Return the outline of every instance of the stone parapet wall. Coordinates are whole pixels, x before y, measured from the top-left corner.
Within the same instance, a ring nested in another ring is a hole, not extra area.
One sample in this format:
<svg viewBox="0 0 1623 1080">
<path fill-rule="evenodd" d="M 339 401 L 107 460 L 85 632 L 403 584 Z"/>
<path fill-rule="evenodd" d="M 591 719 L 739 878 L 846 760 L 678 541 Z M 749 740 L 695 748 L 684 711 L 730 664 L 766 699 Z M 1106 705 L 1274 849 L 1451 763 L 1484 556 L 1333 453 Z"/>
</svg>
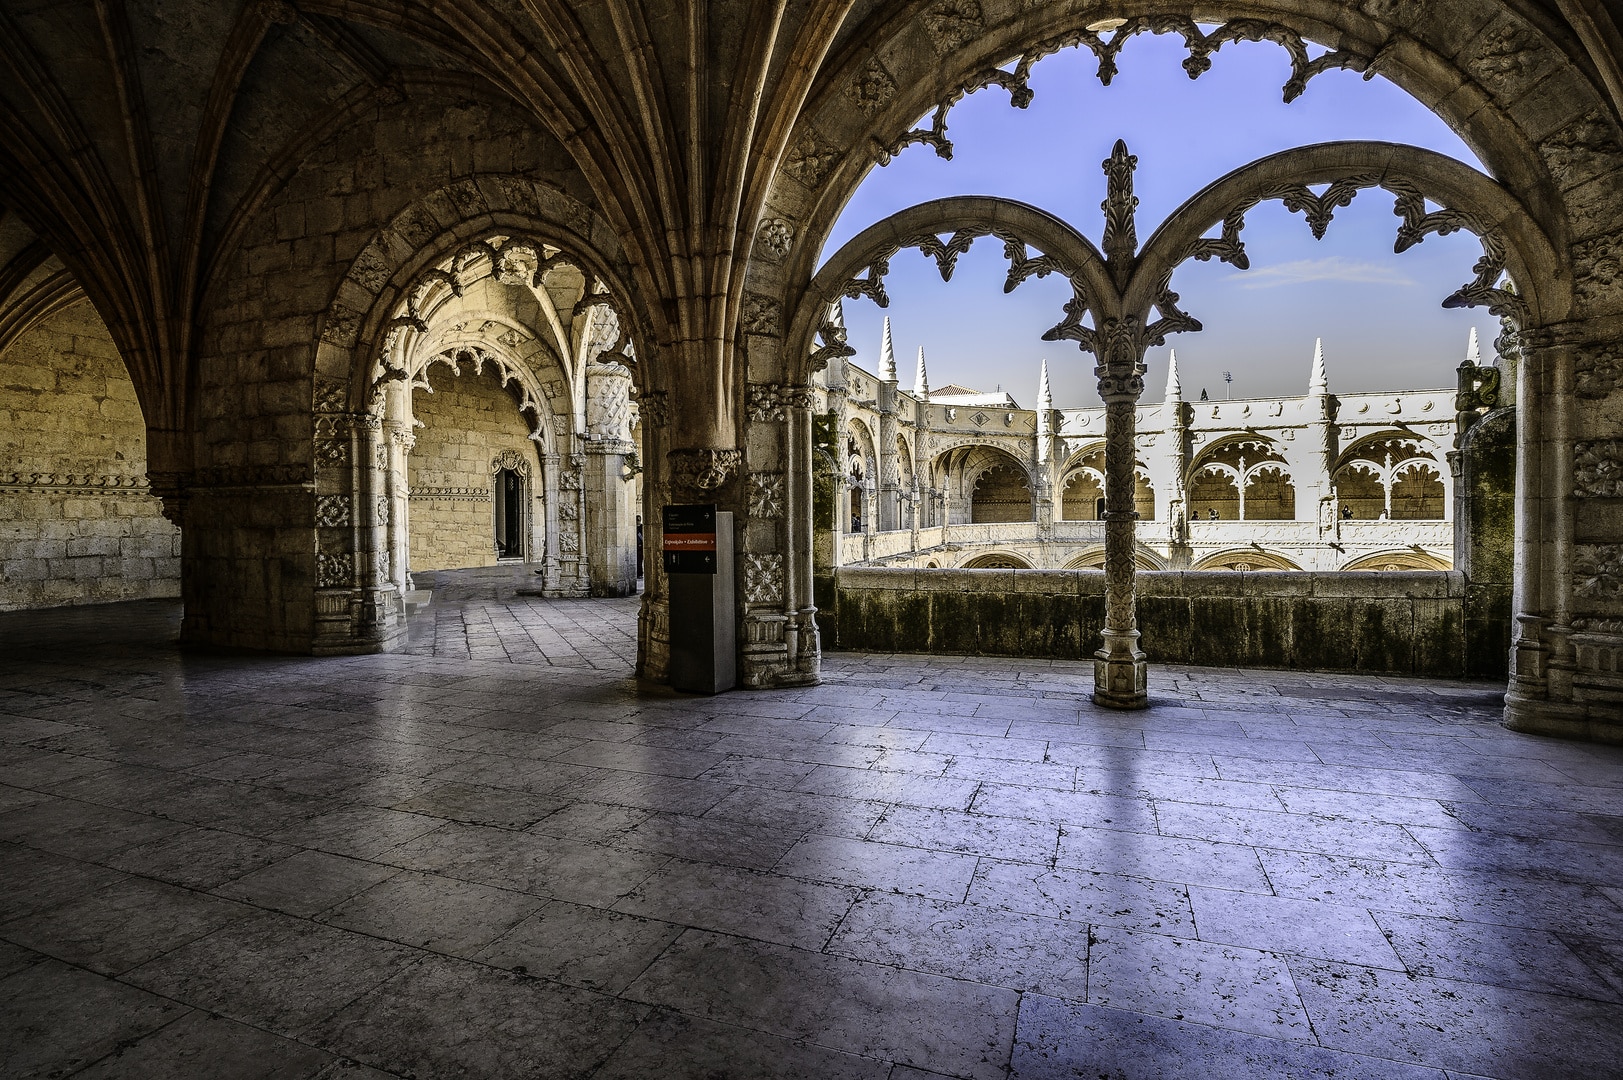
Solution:
<svg viewBox="0 0 1623 1080">
<path fill-rule="evenodd" d="M 1376 572 L 1352 573 L 1156 571 L 1138 574 L 1140 643 L 1152 662 L 1444 676 L 1480 674 L 1493 663 L 1502 675 L 1507 657 L 1467 656 L 1465 581 L 1456 572 Z M 1035 657 L 1085 661 L 1098 648 L 1104 619 L 1103 574 L 1092 571 L 928 570 L 849 567 L 819 579 L 817 600 L 825 645 L 837 649 Z"/>
<path fill-rule="evenodd" d="M 173 596 L 180 594 L 180 532 L 162 516 L 160 503 L 146 488 L 145 426 L 133 384 L 104 325 L 89 304 L 78 304 L 46 319 L 0 355 L 0 611 Z"/>
</svg>

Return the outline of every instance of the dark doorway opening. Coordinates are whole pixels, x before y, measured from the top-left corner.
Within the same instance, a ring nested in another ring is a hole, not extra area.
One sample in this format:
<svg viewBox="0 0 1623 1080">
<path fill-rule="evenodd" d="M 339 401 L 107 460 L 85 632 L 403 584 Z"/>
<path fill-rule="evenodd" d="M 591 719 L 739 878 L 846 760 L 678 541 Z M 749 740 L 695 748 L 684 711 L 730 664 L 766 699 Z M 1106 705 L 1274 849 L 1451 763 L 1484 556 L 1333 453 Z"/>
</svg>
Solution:
<svg viewBox="0 0 1623 1080">
<path fill-rule="evenodd" d="M 495 541 L 498 558 L 521 559 L 525 556 L 522 533 L 523 513 L 523 480 L 515 470 L 503 468 L 497 472 L 495 487 Z"/>
</svg>

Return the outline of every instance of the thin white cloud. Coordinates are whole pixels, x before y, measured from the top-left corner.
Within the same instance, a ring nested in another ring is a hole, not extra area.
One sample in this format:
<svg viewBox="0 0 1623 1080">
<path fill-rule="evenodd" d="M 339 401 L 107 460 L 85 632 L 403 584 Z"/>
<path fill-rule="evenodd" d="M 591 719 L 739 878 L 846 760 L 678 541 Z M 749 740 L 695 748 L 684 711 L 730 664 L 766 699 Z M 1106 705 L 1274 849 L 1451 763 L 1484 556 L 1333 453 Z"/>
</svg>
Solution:
<svg viewBox="0 0 1623 1080">
<path fill-rule="evenodd" d="M 1267 267 L 1253 269 L 1239 278 L 1240 286 L 1247 289 L 1258 289 L 1318 282 L 1360 283 L 1411 286 L 1418 283 L 1394 268 L 1377 263 L 1357 260 L 1338 255 L 1317 259 L 1298 260 Z"/>
</svg>

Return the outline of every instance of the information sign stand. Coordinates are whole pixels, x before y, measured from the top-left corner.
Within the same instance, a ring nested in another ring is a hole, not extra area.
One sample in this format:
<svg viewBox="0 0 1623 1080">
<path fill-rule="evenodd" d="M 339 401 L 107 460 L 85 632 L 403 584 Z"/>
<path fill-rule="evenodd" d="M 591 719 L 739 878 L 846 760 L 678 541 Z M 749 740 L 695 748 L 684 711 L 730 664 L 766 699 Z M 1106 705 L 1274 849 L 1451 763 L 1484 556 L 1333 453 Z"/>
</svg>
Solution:
<svg viewBox="0 0 1623 1080">
<path fill-rule="evenodd" d="M 662 557 L 668 583 L 670 655 L 669 672 L 672 686 L 680 690 L 713 694 L 735 687 L 737 655 L 733 515 L 710 504 L 666 506 L 664 510 Z"/>
</svg>

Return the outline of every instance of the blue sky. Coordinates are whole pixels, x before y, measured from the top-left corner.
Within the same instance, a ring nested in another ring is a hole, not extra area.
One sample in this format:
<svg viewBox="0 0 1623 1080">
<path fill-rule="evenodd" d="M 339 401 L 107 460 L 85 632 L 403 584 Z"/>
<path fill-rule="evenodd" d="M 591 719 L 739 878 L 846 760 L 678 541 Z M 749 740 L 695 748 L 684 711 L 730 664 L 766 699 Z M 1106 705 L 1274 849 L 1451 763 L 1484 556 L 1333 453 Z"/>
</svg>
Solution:
<svg viewBox="0 0 1623 1080">
<path fill-rule="evenodd" d="M 1179 65 L 1186 55 L 1179 37 L 1144 34 L 1126 44 L 1112 86 L 1100 85 L 1092 53 L 1070 49 L 1038 63 L 1031 78 L 1036 97 L 1025 111 L 1011 108 L 1006 93 L 994 87 L 964 98 L 948 116 L 955 158 L 943 162 L 926 146 L 911 146 L 887 167 L 873 169 L 845 208 L 822 254 L 825 259 L 867 225 L 915 203 L 955 194 L 994 194 L 1025 201 L 1062 216 L 1098 243 L 1105 184 L 1100 165 L 1119 136 L 1137 157 L 1138 234 L 1144 240 L 1178 204 L 1214 179 L 1258 157 L 1294 146 L 1340 139 L 1380 139 L 1428 147 L 1481 168 L 1471 151 L 1438 117 L 1389 81 L 1339 71 L 1322 74 L 1289 106 L 1280 97 L 1290 69 L 1284 49 L 1270 43 L 1227 44 L 1199 80 L 1190 80 Z M 1244 236 L 1253 267 L 1243 272 L 1223 264 L 1186 263 L 1172 279 L 1182 307 L 1205 324 L 1204 332 L 1172 336 L 1186 397 L 1223 397 L 1222 371 L 1232 371 L 1234 397 L 1298 394 L 1306 389 L 1314 339 L 1323 336 L 1332 392 L 1452 386 L 1470 327 L 1476 325 L 1489 356 L 1498 321 L 1479 310 L 1444 311 L 1440 301 L 1469 278 L 1481 247 L 1470 234 L 1434 237 L 1398 256 L 1391 251 L 1396 229 L 1390 194 L 1366 190 L 1336 216 L 1324 241 L 1315 241 L 1302 218 L 1271 202 L 1251 211 Z M 883 315 L 891 315 L 902 384 L 910 387 L 916 349 L 924 345 L 932 386 L 956 382 L 989 391 L 1000 384 L 1028 408 L 1034 404 L 1039 362 L 1047 357 L 1057 408 L 1095 405 L 1092 359 L 1069 343 L 1041 342 L 1041 333 L 1058 320 L 1069 286 L 1052 278 L 1001 293 L 1006 266 L 997 242 L 983 238 L 959 261 L 952 283 L 942 283 L 932 261 L 911 250 L 897 255 L 886 283 L 892 306 L 883 311 L 865 299 L 846 302 L 846 320 L 859 365 L 874 368 Z M 1145 401 L 1160 401 L 1166 377 L 1167 349 L 1150 352 Z"/>
</svg>

